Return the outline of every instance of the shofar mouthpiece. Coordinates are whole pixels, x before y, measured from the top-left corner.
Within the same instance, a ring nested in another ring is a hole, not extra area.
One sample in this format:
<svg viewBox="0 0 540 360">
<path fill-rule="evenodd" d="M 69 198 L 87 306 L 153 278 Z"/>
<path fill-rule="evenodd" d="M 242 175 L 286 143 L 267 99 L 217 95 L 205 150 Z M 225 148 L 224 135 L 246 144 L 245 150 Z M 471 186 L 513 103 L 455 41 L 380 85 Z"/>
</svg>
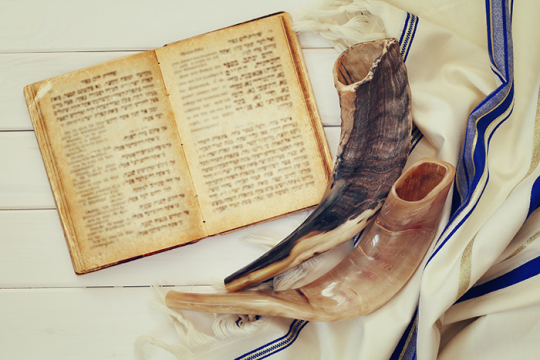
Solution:
<svg viewBox="0 0 540 360">
<path fill-rule="evenodd" d="M 263 256 L 226 278 L 224 284 L 230 293 L 259 283 L 296 266 L 317 254 L 333 248 L 360 233 L 381 207 L 392 185 L 399 176 L 408 156 L 412 118 L 410 108 L 410 97 L 406 69 L 399 51 L 399 43 L 393 38 L 355 45 L 343 52 L 337 60 L 333 69 L 335 83 L 340 99 L 342 121 L 340 142 L 333 177 L 320 204 L 299 228 Z"/>
<path fill-rule="evenodd" d="M 244 291 L 226 294 L 192 294 L 170 291 L 165 298 L 169 308 L 223 313 L 279 316 L 314 321 L 335 321 L 355 318 L 372 312 L 388 302 L 407 282 L 417 269 L 429 248 L 436 233 L 444 204 L 455 173 L 454 167 L 446 162 L 435 159 L 424 159 L 414 165 L 400 177 L 392 188 L 384 205 L 373 224 L 354 249 L 335 267 L 320 278 L 309 284 L 297 289 L 278 291 Z"/>
</svg>

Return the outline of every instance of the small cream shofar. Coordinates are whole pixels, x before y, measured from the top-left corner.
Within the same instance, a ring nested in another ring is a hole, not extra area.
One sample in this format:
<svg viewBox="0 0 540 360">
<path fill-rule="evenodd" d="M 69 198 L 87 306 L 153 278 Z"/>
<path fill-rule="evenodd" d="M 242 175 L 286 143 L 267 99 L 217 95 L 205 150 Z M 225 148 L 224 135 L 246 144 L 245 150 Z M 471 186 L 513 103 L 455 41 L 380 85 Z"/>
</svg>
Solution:
<svg viewBox="0 0 540 360">
<path fill-rule="evenodd" d="M 362 231 L 380 208 L 392 185 L 400 175 L 405 164 L 410 146 L 410 134 L 412 123 L 410 108 L 410 93 L 405 65 L 400 54 L 399 43 L 394 39 L 385 39 L 356 45 L 343 52 L 337 60 L 333 70 L 334 80 L 340 99 L 342 124 L 341 135 L 333 177 L 321 202 L 304 223 L 267 253 L 225 279 L 225 285 L 228 292 L 234 292 L 260 283 L 296 266 L 305 261 L 346 241 Z"/>
<path fill-rule="evenodd" d="M 278 291 L 243 291 L 226 294 L 194 294 L 171 291 L 165 296 L 168 308 L 221 313 L 279 316 L 314 321 L 334 321 L 350 319 L 370 313 L 386 303 L 403 287 L 418 267 L 430 246 L 436 233 L 441 212 L 455 173 L 453 166 L 441 160 L 426 158 L 416 163 L 399 178 L 392 188 L 379 214 L 359 243 L 337 266 L 317 280 L 297 289 Z"/>
</svg>

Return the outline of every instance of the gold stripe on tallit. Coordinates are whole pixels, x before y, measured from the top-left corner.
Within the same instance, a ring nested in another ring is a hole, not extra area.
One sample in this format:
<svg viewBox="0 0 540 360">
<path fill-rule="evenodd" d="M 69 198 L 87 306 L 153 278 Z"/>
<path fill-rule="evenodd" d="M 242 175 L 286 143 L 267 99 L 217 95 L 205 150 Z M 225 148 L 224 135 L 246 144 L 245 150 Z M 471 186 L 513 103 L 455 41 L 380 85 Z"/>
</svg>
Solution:
<svg viewBox="0 0 540 360">
<path fill-rule="evenodd" d="M 459 280 L 459 284 L 458 293 L 456 299 L 458 299 L 468 290 L 470 282 L 472 269 L 472 253 L 473 245 L 476 235 L 475 235 L 468 244 L 465 249 L 462 255 L 460 267 Z"/>
<path fill-rule="evenodd" d="M 408 336 L 404 345 L 401 353 L 398 359 L 398 360 L 402 360 L 408 348 L 410 342 L 412 338 L 413 333 L 415 332 L 417 325 L 418 318 L 418 314 L 417 313 L 413 321 L 413 325 L 410 330 Z"/>
<path fill-rule="evenodd" d="M 530 167 L 527 173 L 524 178 L 527 178 L 538 166 L 540 162 L 540 88 L 539 90 L 536 111 L 534 128 L 533 133 L 533 144 L 531 162 Z M 540 236 L 540 231 L 533 235 L 519 246 L 514 252 L 505 259 L 506 260 L 516 255 L 522 251 L 537 238 Z"/>
<path fill-rule="evenodd" d="M 512 257 L 516 255 L 522 251 L 530 244 L 540 236 L 540 231 L 539 231 L 533 235 L 519 246 L 512 254 L 508 256 L 505 260 L 507 260 Z"/>
<path fill-rule="evenodd" d="M 435 325 L 437 328 L 440 334 L 442 334 L 442 321 L 439 319 L 437 319 L 435 323 Z"/>
<path fill-rule="evenodd" d="M 529 170 L 525 177 L 528 177 L 537 167 L 540 162 L 540 92 L 539 90 L 537 105 L 535 118 L 535 122 L 533 136 L 533 145 L 531 163 Z"/>
</svg>

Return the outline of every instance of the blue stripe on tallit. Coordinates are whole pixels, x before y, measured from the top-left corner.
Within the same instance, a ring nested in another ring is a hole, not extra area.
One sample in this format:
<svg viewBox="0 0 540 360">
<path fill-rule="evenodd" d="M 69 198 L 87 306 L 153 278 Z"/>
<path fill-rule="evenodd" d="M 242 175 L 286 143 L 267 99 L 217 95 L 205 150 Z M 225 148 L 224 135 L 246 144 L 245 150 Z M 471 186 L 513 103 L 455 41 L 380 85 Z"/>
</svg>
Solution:
<svg viewBox="0 0 540 360">
<path fill-rule="evenodd" d="M 415 36 L 417 27 L 419 20 L 417 16 L 413 14 L 407 13 L 405 24 L 402 34 L 399 41 L 401 46 L 401 54 L 405 62 L 409 54 L 410 46 Z"/>
<path fill-rule="evenodd" d="M 439 241 L 436 249 L 429 259 L 428 263 L 448 240 L 475 208 L 488 182 L 489 176 L 489 171 L 486 160 L 490 141 L 495 132 L 511 115 L 514 102 L 514 90 L 512 53 L 511 46 L 511 32 L 505 16 L 501 16 L 500 12 L 509 13 L 504 0 L 487 0 L 486 5 L 487 10 L 491 10 L 493 14 L 488 12 L 487 16 L 488 30 L 488 38 L 490 57 L 505 76 L 506 81 L 478 105 L 469 116 L 462 154 L 459 160 L 456 172 L 456 178 L 452 212 L 452 216 Z M 500 65 L 501 59 L 501 54 L 505 60 L 504 64 Z"/>
<path fill-rule="evenodd" d="M 418 311 L 418 307 L 413 316 L 412 320 L 407 327 L 403 335 L 390 358 L 390 360 L 408 359 L 412 359 L 416 357 L 416 347 L 417 327 Z"/>
<path fill-rule="evenodd" d="M 299 335 L 301 331 L 308 323 L 308 321 L 302 320 L 294 320 L 291 324 L 287 333 L 287 334 L 258 348 L 239 357 L 234 360 L 258 360 L 266 358 L 287 348 L 295 342 Z"/>
<path fill-rule="evenodd" d="M 531 190 L 531 199 L 527 216 L 527 218 L 530 216 L 533 211 L 537 209 L 540 205 L 540 178 L 537 178 L 537 179 L 534 183 Z"/>
<path fill-rule="evenodd" d="M 465 201 L 462 202 L 458 209 L 454 211 L 449 221 L 437 243 L 437 245 L 430 257 L 427 264 L 433 259 L 446 243 L 451 239 L 454 234 L 469 217 L 475 209 L 486 188 L 489 181 L 489 171 L 486 163 L 487 153 L 486 149 L 481 149 L 472 155 L 473 159 L 473 166 L 480 163 L 485 170 L 481 173 L 476 173 L 473 178 L 473 182 L 476 186 Z M 501 124 L 509 118 L 512 113 L 512 106 L 504 113 L 487 125 L 494 126 L 488 138 L 487 144 L 484 144 L 484 139 L 482 136 L 481 144 L 488 148 L 490 140 Z M 485 176 L 486 180 L 481 183 L 481 178 Z M 474 193 L 480 194 L 473 199 Z M 484 137 L 487 132 L 483 129 Z M 453 201 L 458 197 L 454 195 Z M 513 97 L 513 85 L 511 93 Z M 478 129 L 482 129 L 481 123 Z"/>
<path fill-rule="evenodd" d="M 485 295 L 495 291 L 503 289 L 529 279 L 540 274 L 540 256 L 534 259 L 505 274 L 487 282 L 469 289 L 456 303 L 458 303 Z"/>
<path fill-rule="evenodd" d="M 428 260 L 426 267 L 437 254 L 473 212 L 483 194 L 489 180 L 489 171 L 486 160 L 490 141 L 496 130 L 508 119 L 512 112 L 514 100 L 513 59 L 512 53 L 511 18 L 507 0 L 486 0 L 486 9 L 488 48 L 493 72 L 501 82 L 500 86 L 480 103 L 471 113 L 468 120 L 462 153 L 457 165 L 455 187 L 451 216 L 449 221 L 437 243 L 437 247 Z M 392 355 L 391 360 L 409 360 L 416 359 L 416 348 L 417 340 L 416 327 L 412 324 L 417 324 L 419 315 L 417 306 L 416 314 L 407 328 Z"/>
<path fill-rule="evenodd" d="M 415 36 L 418 25 L 419 19 L 416 15 L 407 12 L 405 23 L 399 40 L 400 46 L 400 54 L 402 55 L 404 63 L 407 60 L 410 49 Z M 409 153 L 409 155 L 424 136 L 414 123 L 413 125 L 411 135 L 411 147 Z"/>
<path fill-rule="evenodd" d="M 519 283 L 535 276 L 540 275 L 540 257 L 538 257 L 498 277 L 480 285 L 472 287 L 463 295 L 459 299 L 455 304 L 465 301 L 489 294 L 489 293 L 506 288 Z M 531 199 L 527 216 L 527 218 L 540 206 L 540 178 L 537 178 L 531 189 Z"/>
<path fill-rule="evenodd" d="M 492 2 L 488 0 L 486 4 L 487 14 L 486 18 L 489 56 L 492 63 L 492 68 L 503 84 L 499 87 L 478 105 L 469 116 L 463 150 L 456 171 L 455 195 L 453 201 L 453 214 L 462 211 L 471 199 L 486 170 L 487 144 L 483 143 L 490 125 L 500 117 L 513 103 L 513 65 L 511 41 L 511 30 L 507 18 L 509 14 L 506 2 L 498 0 Z"/>
<path fill-rule="evenodd" d="M 301 330 L 310 322 L 302 320 L 294 320 L 291 324 L 289 331 L 286 335 L 268 343 L 258 348 L 235 359 L 236 360 L 259 360 L 270 356 L 285 349 L 295 342 Z M 400 40 L 400 52 L 405 62 L 415 36 L 417 27 L 419 20 L 417 16 L 407 13 L 407 17 L 404 26 Z M 419 129 L 413 123 L 413 127 L 411 135 L 411 148 L 409 154 L 413 150 L 423 137 L 423 135 Z M 362 232 L 354 238 L 354 246 L 356 246 L 363 232 Z"/>
<path fill-rule="evenodd" d="M 423 135 L 421 131 L 419 130 L 417 126 L 413 124 L 413 126 L 411 134 L 411 147 L 409 153 L 410 154 L 415 148 L 423 137 Z"/>
</svg>

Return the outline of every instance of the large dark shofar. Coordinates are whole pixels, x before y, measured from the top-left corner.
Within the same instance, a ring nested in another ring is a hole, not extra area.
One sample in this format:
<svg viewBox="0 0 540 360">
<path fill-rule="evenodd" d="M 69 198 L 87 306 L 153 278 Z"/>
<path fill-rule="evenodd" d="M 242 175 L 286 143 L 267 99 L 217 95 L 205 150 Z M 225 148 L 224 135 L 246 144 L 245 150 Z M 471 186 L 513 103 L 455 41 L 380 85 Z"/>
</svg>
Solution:
<svg viewBox="0 0 540 360">
<path fill-rule="evenodd" d="M 278 291 L 243 291 L 226 294 L 194 294 L 171 291 L 166 296 L 167 306 L 171 308 L 222 313 L 280 316 L 313 321 L 334 321 L 350 319 L 370 313 L 386 303 L 404 286 L 417 269 L 430 246 L 437 230 L 442 209 L 455 173 L 454 167 L 446 162 L 435 159 L 424 159 L 414 165 L 401 176 L 391 190 L 381 210 L 376 219 L 355 248 L 334 268 L 317 280 L 297 289 Z"/>
<path fill-rule="evenodd" d="M 348 240 L 360 232 L 381 207 L 392 185 L 400 175 L 409 151 L 412 120 L 410 109 L 410 93 L 405 65 L 400 54 L 399 42 L 393 38 L 355 45 L 343 52 L 337 60 L 333 70 L 334 80 L 340 99 L 342 124 L 341 135 L 333 177 L 320 204 L 299 228 L 261 257 L 226 278 L 224 283 L 229 293 L 260 283 Z"/>
</svg>

